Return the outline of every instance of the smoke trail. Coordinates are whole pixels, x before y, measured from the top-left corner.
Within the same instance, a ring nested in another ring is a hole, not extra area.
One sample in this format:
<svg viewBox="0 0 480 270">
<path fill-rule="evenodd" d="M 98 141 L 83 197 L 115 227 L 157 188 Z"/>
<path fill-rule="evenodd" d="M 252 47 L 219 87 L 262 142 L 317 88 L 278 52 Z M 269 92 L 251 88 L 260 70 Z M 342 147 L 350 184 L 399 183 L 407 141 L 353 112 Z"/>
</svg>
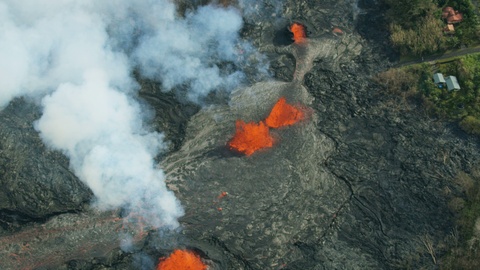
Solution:
<svg viewBox="0 0 480 270">
<path fill-rule="evenodd" d="M 173 4 L 167 1 L 144 1 L 131 6 L 125 3 L 126 9 L 113 15 L 115 23 L 110 25 L 109 31 L 114 38 L 115 45 L 126 51 L 144 76 L 161 82 L 164 90 L 168 91 L 180 86 L 188 88 L 187 98 L 191 101 L 201 103 L 203 98 L 213 91 L 220 90 L 229 92 L 246 81 L 245 69 L 254 69 L 257 77 L 262 78 L 267 76 L 268 65 L 264 56 L 260 54 L 247 42 L 240 39 L 239 32 L 243 26 L 243 21 L 238 9 L 230 7 L 225 8 L 209 5 L 200 7 L 196 10 L 187 10 L 180 19 Z M 145 16 L 150 10 L 158 10 L 162 16 Z M 137 38 L 127 40 L 123 39 L 125 32 Z"/>
<path fill-rule="evenodd" d="M 157 23 L 161 28 L 157 29 L 153 35 L 144 36 L 134 54 L 143 74 L 150 78 L 161 79 L 163 85 L 168 91 L 177 85 L 187 84 L 191 90 L 188 97 L 192 100 L 196 100 L 207 95 L 211 91 L 220 87 L 233 88 L 242 78 L 242 73 L 237 71 L 221 75 L 220 69 L 214 62 L 219 61 L 235 61 L 237 55 L 235 49 L 238 33 L 242 26 L 242 19 L 234 9 L 222 9 L 210 6 L 200 7 L 195 13 L 187 13 L 185 20 L 174 23 L 168 20 Z"/>
<path fill-rule="evenodd" d="M 242 11 L 246 19 L 250 22 L 254 22 L 259 20 L 263 20 L 266 18 L 278 17 L 282 13 L 283 5 L 283 1 L 275 0 L 266 0 L 262 1 L 252 0 L 238 0 L 238 4 Z"/>
<path fill-rule="evenodd" d="M 143 216 L 150 225 L 157 227 L 161 226 L 174 227 L 178 226 L 177 218 L 183 214 L 183 210 L 171 191 L 166 190 L 163 172 L 155 168 L 154 158 L 162 148 L 162 136 L 147 129 L 142 123 L 142 110 L 132 97 L 136 85 L 131 76 L 131 64 L 126 54 L 112 51 L 102 13 L 92 12 L 92 2 L 85 1 L 79 4 L 74 1 L 50 1 L 42 3 L 31 2 L 29 6 L 12 1 L 0 2 L 2 51 L 2 73 L 2 93 L 0 105 L 5 106 L 13 97 L 27 95 L 42 98 L 43 116 L 34 124 L 45 143 L 51 147 L 62 151 L 69 157 L 71 166 L 76 175 L 89 186 L 97 198 L 96 205 L 102 209 L 126 207 Z"/>
<path fill-rule="evenodd" d="M 177 218 L 183 215 L 183 210 L 173 193 L 166 188 L 162 171 L 155 167 L 154 157 L 163 149 L 163 136 L 152 131 L 143 124 L 142 109 L 135 99 L 138 86 L 131 75 L 133 69 L 138 69 L 142 75 L 160 81 L 166 91 L 179 86 L 188 87 L 188 95 L 191 100 L 200 100 L 210 92 L 222 89 L 232 89 L 244 81 L 243 67 L 266 71 L 262 58 L 249 43 L 241 40 L 238 33 L 242 26 L 242 17 L 236 9 L 206 6 L 187 12 L 182 18 L 178 15 L 174 4 L 166 0 L 117 1 L 33 0 L 2 0 L 0 4 L 0 104 L 0 108 L 5 107 L 13 98 L 23 96 L 33 97 L 40 101 L 44 111 L 42 117 L 34 124 L 45 144 L 66 154 L 70 159 L 71 168 L 79 178 L 88 185 L 96 196 L 96 206 L 102 209 L 125 207 L 143 216 L 146 222 L 155 227 L 166 226 L 173 228 L 178 226 Z"/>
<path fill-rule="evenodd" d="M 55 148 L 62 150 L 70 157 L 73 170 L 92 190 L 98 199 L 97 205 L 102 209 L 106 209 L 122 206 L 131 208 L 138 214 L 146 218 L 151 225 L 158 226 L 165 225 L 176 226 L 176 219 L 182 214 L 182 210 L 172 193 L 167 190 L 163 181 L 164 177 L 162 172 L 154 168 L 153 158 L 161 148 L 162 136 L 156 133 L 148 133 L 145 128 L 141 127 L 140 108 L 123 93 L 109 87 L 107 77 L 98 70 L 85 75 L 85 83 L 81 85 L 66 84 L 62 85 L 52 94 L 44 98 L 42 102 L 44 109 L 43 115 L 35 126 L 39 131 L 44 141 Z"/>
</svg>

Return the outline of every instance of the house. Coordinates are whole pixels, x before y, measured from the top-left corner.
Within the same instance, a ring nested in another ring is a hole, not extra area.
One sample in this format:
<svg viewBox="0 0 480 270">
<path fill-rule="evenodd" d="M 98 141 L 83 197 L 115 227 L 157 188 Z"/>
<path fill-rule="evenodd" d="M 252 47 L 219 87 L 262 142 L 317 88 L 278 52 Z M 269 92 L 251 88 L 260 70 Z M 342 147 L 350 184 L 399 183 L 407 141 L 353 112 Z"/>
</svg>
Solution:
<svg viewBox="0 0 480 270">
<path fill-rule="evenodd" d="M 443 86 L 444 86 L 446 82 L 442 73 L 435 73 L 433 76 L 434 82 L 439 88 L 443 88 Z"/>
<path fill-rule="evenodd" d="M 453 91 L 457 91 L 461 89 L 459 85 L 456 77 L 454 76 L 449 76 L 444 80 L 446 81 L 447 89 L 450 91 L 455 90 Z"/>
<path fill-rule="evenodd" d="M 451 7 L 444 7 L 442 11 L 442 18 L 446 20 L 448 24 L 454 24 L 463 21 L 463 16 L 460 12 L 456 11 Z"/>
<path fill-rule="evenodd" d="M 449 34 L 450 34 L 450 35 L 455 33 L 455 30 L 454 25 L 449 23 L 450 24 L 446 24 L 448 25 L 443 29 L 444 33 Z"/>
</svg>

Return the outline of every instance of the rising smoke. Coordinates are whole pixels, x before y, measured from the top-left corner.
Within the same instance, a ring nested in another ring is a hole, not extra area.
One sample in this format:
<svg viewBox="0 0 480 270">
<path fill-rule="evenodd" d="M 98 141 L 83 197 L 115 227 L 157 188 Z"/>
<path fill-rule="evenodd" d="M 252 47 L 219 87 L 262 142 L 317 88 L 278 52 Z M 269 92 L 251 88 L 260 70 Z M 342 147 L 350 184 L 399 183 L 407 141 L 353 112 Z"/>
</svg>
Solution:
<svg viewBox="0 0 480 270">
<path fill-rule="evenodd" d="M 142 76 L 160 81 L 166 91 L 181 86 L 188 89 L 188 97 L 193 101 L 199 101 L 211 92 L 220 89 L 232 89 L 242 83 L 245 77 L 241 69 L 251 62 L 258 62 L 259 54 L 246 42 L 241 40 L 238 33 L 242 27 L 242 19 L 239 11 L 233 8 L 206 6 L 178 15 L 174 4 L 166 0 L 117 1 L 73 0 L 0 0 L 0 79 L 1 83 L 0 108 L 6 107 L 13 98 L 24 96 L 32 97 L 39 101 L 43 108 L 43 115 L 34 125 L 47 146 L 63 152 L 70 158 L 71 167 L 77 176 L 90 187 L 96 197 L 95 205 L 102 209 L 125 207 L 142 216 L 146 222 L 155 227 L 165 226 L 175 228 L 178 224 L 177 218 L 184 214 L 182 207 L 171 191 L 166 189 L 164 173 L 155 166 L 154 157 L 163 149 L 163 135 L 152 131 L 143 124 L 143 110 L 135 98 L 138 85 L 132 75 L 132 70 L 139 70 Z"/>
<path fill-rule="evenodd" d="M 273 0 L 265 0 L 261 1 L 253 0 L 238 0 L 238 4 L 242 11 L 246 20 L 253 23 L 256 21 L 263 20 L 266 18 L 270 19 L 273 18 L 278 18 L 282 13 L 283 5 L 283 1 Z"/>
</svg>

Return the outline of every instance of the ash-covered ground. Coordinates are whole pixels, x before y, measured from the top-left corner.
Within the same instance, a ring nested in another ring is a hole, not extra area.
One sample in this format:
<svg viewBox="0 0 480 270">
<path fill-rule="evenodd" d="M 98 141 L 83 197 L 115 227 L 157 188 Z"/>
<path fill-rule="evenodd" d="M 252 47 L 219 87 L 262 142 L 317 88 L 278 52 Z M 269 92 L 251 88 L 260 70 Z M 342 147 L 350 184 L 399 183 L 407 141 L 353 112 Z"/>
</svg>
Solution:
<svg viewBox="0 0 480 270">
<path fill-rule="evenodd" d="M 469 173 L 478 161 L 478 140 L 464 135 L 451 125 L 428 117 L 419 106 L 405 104 L 383 91 L 373 80 L 375 74 L 393 64 L 396 56 L 390 51 L 382 14 L 384 8 L 375 0 L 286 1 L 279 11 L 272 1 L 264 1 L 244 19 L 243 38 L 250 40 L 268 59 L 273 77 L 235 90 L 229 98 L 211 96 L 211 105 L 202 107 L 178 99 L 174 94 L 162 92 L 160 85 L 148 80 L 141 81 L 141 96 L 155 112 L 152 126 L 163 132 L 172 143 L 167 154 L 159 157 L 159 165 L 166 173 L 167 184 L 184 206 L 185 214 L 180 220 L 181 227 L 175 231 L 148 231 L 125 233 L 121 220 L 130 218 L 118 213 L 100 213 L 87 206 L 92 193 L 69 171 L 68 160 L 59 153 L 45 148 L 30 124 L 39 114 L 38 109 L 21 100 L 16 100 L 0 113 L 1 127 L 0 156 L 3 188 L 0 192 L 0 242 L 9 247 L 0 252 L 0 260 L 6 269 L 153 269 L 158 258 L 167 255 L 175 248 L 187 248 L 196 251 L 212 269 L 437 269 L 424 241 L 429 239 L 441 256 L 454 229 L 453 215 L 447 206 L 449 199 L 463 195 L 452 180 L 459 171 Z M 266 117 L 277 100 L 282 97 L 308 111 L 306 118 L 296 125 L 271 131 L 275 139 L 275 145 L 247 157 L 230 151 L 226 145 L 235 132 L 235 120 L 260 121 Z M 287 28 L 293 20 L 307 26 L 308 41 L 303 44 L 292 44 Z M 32 254 L 45 254 L 46 260 L 32 261 Z M 334 35 L 331 30 L 337 26 L 344 33 Z M 68 256 L 48 256 L 49 252 Z"/>
</svg>

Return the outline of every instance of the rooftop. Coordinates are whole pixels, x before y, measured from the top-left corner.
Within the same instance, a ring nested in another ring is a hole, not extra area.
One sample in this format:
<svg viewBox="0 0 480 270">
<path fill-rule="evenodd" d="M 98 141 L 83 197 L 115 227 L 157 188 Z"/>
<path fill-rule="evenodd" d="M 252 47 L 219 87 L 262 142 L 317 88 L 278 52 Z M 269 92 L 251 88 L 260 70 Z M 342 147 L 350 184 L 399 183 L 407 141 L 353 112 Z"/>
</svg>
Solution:
<svg viewBox="0 0 480 270">
<path fill-rule="evenodd" d="M 435 73 L 433 76 L 433 77 L 435 84 L 445 83 L 446 82 L 444 78 L 443 74 L 439 73 Z"/>
<path fill-rule="evenodd" d="M 446 19 L 447 23 L 451 24 L 454 23 L 458 23 L 462 21 L 463 21 L 463 16 L 460 12 L 456 11 L 451 7 L 445 7 L 442 11 L 442 18 L 445 19 Z"/>
<path fill-rule="evenodd" d="M 447 85 L 447 89 L 450 91 L 455 90 L 459 90 L 461 89 L 459 85 L 456 77 L 454 76 L 447 76 L 445 80 Z"/>
</svg>

